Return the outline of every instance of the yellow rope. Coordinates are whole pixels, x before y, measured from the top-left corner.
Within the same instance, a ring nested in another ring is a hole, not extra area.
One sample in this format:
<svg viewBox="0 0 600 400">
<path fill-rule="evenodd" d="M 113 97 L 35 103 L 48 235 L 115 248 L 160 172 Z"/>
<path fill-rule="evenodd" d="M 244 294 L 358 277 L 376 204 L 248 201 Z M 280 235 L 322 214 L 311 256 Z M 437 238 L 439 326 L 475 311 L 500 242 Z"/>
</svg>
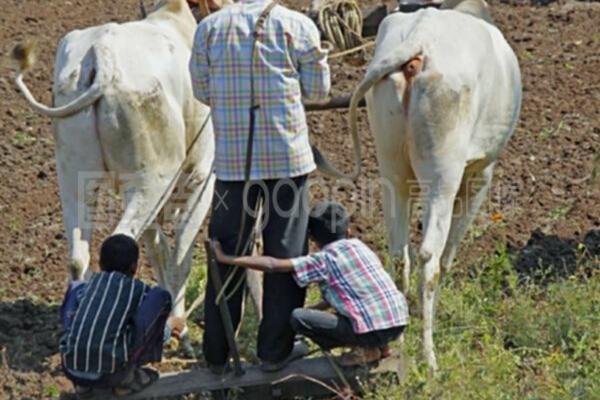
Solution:
<svg viewBox="0 0 600 400">
<path fill-rule="evenodd" d="M 325 0 L 319 9 L 318 20 L 325 40 L 331 42 L 339 51 L 344 51 L 359 46 L 363 43 L 362 36 L 362 26 L 363 18 L 361 10 L 356 0 Z"/>
<path fill-rule="evenodd" d="M 361 45 L 347 50 L 334 53 L 330 54 L 327 59 L 333 59 L 346 56 L 347 55 L 366 49 L 375 45 L 375 41 L 371 40 Z"/>
</svg>

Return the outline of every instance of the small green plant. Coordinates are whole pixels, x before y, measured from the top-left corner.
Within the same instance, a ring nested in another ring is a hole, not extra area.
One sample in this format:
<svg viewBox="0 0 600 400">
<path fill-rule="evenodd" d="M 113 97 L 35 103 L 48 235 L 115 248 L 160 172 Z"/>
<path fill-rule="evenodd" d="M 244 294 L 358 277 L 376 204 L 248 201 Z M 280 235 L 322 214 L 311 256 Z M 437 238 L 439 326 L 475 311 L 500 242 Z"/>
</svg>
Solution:
<svg viewBox="0 0 600 400">
<path fill-rule="evenodd" d="M 556 127 L 557 128 L 549 127 L 543 128 L 539 135 L 543 140 L 545 140 L 549 139 L 558 134 L 564 129 L 568 129 L 565 125 L 564 120 L 561 120 Z"/>
<path fill-rule="evenodd" d="M 12 233 L 19 233 L 22 231 L 22 227 L 20 222 L 17 218 L 13 216 L 14 217 L 9 217 L 9 220 L 7 221 L 7 225 Z"/>
<path fill-rule="evenodd" d="M 568 203 L 558 206 L 553 209 L 547 214 L 547 218 L 552 221 L 556 221 L 565 218 L 573 208 L 573 202 L 568 202 Z"/>
<path fill-rule="evenodd" d="M 36 142 L 37 138 L 25 132 L 16 132 L 13 139 L 13 143 L 16 145 L 21 147 L 25 147 Z"/>
<path fill-rule="evenodd" d="M 528 50 L 525 50 L 523 54 L 524 58 L 530 61 L 534 60 L 535 58 L 535 57 L 532 51 Z"/>
<path fill-rule="evenodd" d="M 60 391 L 57 386 L 53 385 L 51 385 L 46 387 L 45 387 L 44 391 L 45 395 L 46 396 L 50 398 L 59 398 L 60 396 Z"/>
</svg>

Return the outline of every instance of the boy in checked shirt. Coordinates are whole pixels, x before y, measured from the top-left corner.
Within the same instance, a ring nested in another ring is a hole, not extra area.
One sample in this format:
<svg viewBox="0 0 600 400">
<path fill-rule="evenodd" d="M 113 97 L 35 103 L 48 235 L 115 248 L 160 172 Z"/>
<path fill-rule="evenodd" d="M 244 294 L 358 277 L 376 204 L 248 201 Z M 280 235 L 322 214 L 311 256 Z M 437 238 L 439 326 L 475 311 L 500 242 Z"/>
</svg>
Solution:
<svg viewBox="0 0 600 400">
<path fill-rule="evenodd" d="M 339 361 L 342 366 L 350 366 L 377 361 L 390 355 L 389 343 L 399 337 L 408 323 L 408 312 L 406 300 L 384 268 L 375 253 L 359 239 L 348 237 L 348 214 L 340 204 L 329 202 L 322 202 L 313 207 L 310 214 L 308 232 L 309 236 L 319 247 L 321 251 L 304 256 L 288 259 L 281 259 L 265 256 L 251 256 L 233 257 L 222 253 L 219 243 L 215 243 L 216 257 L 219 262 L 226 265 L 236 265 L 269 273 L 292 272 L 295 280 L 302 288 L 314 282 L 319 285 L 324 302 L 309 308 L 298 308 L 293 311 L 290 323 L 295 332 L 311 339 L 325 350 L 340 347 L 351 347 L 352 351 L 343 355 Z M 334 313 L 326 312 L 326 308 L 333 308 Z"/>
</svg>

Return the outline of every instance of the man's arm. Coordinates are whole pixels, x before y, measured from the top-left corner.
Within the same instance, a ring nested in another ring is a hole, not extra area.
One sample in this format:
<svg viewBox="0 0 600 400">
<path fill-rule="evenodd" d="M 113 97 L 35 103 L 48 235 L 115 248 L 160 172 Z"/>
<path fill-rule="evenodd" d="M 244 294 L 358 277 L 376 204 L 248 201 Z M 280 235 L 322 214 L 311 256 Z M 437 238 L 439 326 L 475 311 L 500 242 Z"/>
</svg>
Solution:
<svg viewBox="0 0 600 400">
<path fill-rule="evenodd" d="M 236 265 L 245 268 L 247 268 L 265 272 L 292 272 L 294 268 L 291 259 L 280 259 L 268 256 L 241 256 L 237 257 L 224 254 L 219 242 L 215 241 L 213 243 L 215 251 L 215 256 L 218 262 L 228 265 Z"/>
<path fill-rule="evenodd" d="M 200 24 L 196 32 L 192 49 L 192 53 L 189 63 L 189 67 L 192 83 L 193 93 L 196 99 L 205 104 L 210 106 L 209 85 L 210 81 L 209 70 L 209 66 L 206 46 L 207 40 L 206 36 L 207 32 L 205 25 Z"/>
<path fill-rule="evenodd" d="M 301 42 L 298 49 L 298 55 L 300 79 L 303 97 L 307 100 L 323 100 L 327 98 L 331 87 L 330 72 L 329 66 L 327 62 L 327 50 L 322 49 L 320 43 L 320 35 L 318 29 L 314 23 L 309 20 L 301 37 Z"/>
</svg>

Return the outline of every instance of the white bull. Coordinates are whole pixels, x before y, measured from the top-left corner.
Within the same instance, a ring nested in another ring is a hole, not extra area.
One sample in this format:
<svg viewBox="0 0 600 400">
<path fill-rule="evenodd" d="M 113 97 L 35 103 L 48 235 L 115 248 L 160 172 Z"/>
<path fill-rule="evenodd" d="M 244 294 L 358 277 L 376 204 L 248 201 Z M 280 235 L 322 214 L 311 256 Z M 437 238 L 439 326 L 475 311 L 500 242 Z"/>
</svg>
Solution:
<svg viewBox="0 0 600 400">
<path fill-rule="evenodd" d="M 390 253 L 403 264 L 403 290 L 407 292 L 411 262 L 409 243 L 409 227 L 411 211 L 411 183 L 417 182 L 424 203 L 423 240 L 418 253 L 418 266 L 422 268 L 421 293 L 423 312 L 423 348 L 426 359 L 433 370 L 437 368 L 432 333 L 434 314 L 434 301 L 442 270 L 450 267 L 458 245 L 486 196 L 498 157 L 512 134 L 517 121 L 521 102 L 521 80 L 517 58 L 501 33 L 493 24 L 483 0 L 459 1 L 443 4 L 442 10 L 427 9 L 414 13 L 396 13 L 387 17 L 379 28 L 374 58 L 353 97 L 350 115 L 352 131 L 356 131 L 356 107 L 360 99 L 366 96 L 370 126 L 374 133 L 381 176 L 388 193 L 384 193 L 384 213 L 388 228 Z"/>
<path fill-rule="evenodd" d="M 53 92 L 54 107 L 48 107 L 35 100 L 22 80 L 22 70 L 17 78 L 17 84 L 32 108 L 53 119 L 57 170 L 65 228 L 70 250 L 71 279 L 87 278 L 89 255 L 81 255 L 76 234 L 89 243 L 94 226 L 84 218 L 95 206 L 99 173 L 106 173 L 124 196 L 125 210 L 113 233 L 123 233 L 144 241 L 148 258 L 154 269 L 159 284 L 171 292 L 174 302 L 174 315 L 183 316 L 185 312 L 184 298 L 186 281 L 190 268 L 194 241 L 211 203 L 214 179 L 211 168 L 214 152 L 214 138 L 208 108 L 194 99 L 188 67 L 196 22 L 185 0 L 163 0 L 144 20 L 119 24 L 112 23 L 70 32 L 60 42 L 56 56 Z M 174 246 L 169 245 L 166 236 L 155 221 L 164 222 L 164 217 L 177 215 Z M 25 47 L 14 53 L 24 69 L 32 64 L 33 54 Z"/>
</svg>

